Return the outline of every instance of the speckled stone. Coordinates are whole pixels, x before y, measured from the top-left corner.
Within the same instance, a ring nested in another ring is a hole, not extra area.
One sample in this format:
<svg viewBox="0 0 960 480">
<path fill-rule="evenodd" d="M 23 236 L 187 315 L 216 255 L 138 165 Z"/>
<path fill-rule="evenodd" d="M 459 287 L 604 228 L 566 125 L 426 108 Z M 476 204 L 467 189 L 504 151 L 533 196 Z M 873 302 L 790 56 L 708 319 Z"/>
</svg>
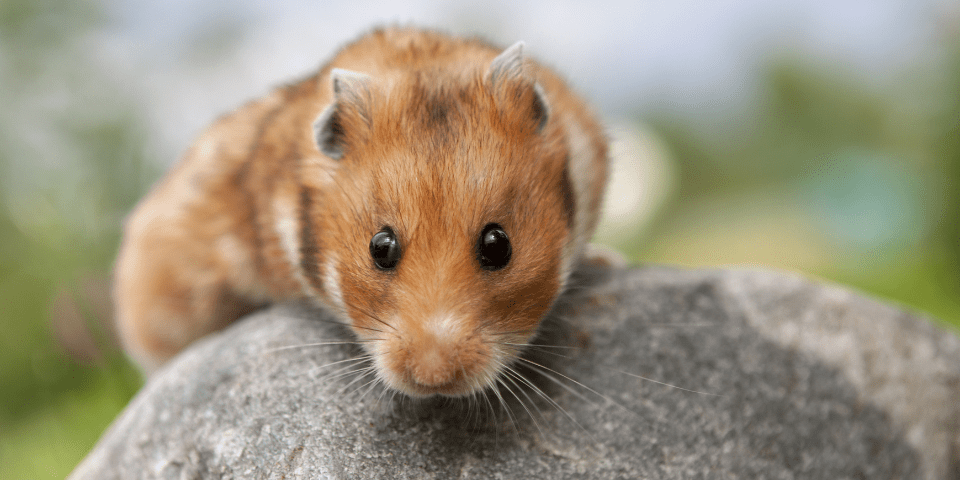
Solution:
<svg viewBox="0 0 960 480">
<path fill-rule="evenodd" d="M 351 338 L 323 312 L 296 305 L 281 305 L 252 315 L 189 348 L 149 381 L 69 478 L 78 479 L 500 478 L 829 479 L 960 479 L 960 338 L 922 318 L 835 287 L 776 272 L 727 270 L 682 270 L 656 267 L 609 270 L 590 267 L 577 272 L 577 287 L 564 296 L 544 325 L 541 344 L 562 347 L 530 349 L 526 358 L 550 371 L 521 362 L 515 367 L 533 386 L 509 377 L 499 392 L 467 401 L 436 399 L 415 401 L 371 385 L 354 359 L 361 353 L 352 345 L 303 346 Z"/>
</svg>

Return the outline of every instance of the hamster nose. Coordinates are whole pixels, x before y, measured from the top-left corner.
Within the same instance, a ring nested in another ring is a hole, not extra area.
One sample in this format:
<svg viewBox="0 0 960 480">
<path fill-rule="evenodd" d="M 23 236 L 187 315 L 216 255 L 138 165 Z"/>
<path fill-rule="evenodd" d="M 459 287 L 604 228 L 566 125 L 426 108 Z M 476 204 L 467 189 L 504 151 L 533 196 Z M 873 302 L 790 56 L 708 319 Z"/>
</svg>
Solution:
<svg viewBox="0 0 960 480">
<path fill-rule="evenodd" d="M 434 341 L 427 345 L 422 345 L 420 350 L 412 354 L 408 359 L 407 367 L 411 380 L 419 385 L 427 387 L 440 387 L 454 382 L 458 377 L 460 370 L 455 354 L 456 350 L 453 346 Z"/>
<path fill-rule="evenodd" d="M 490 361 L 493 357 L 490 340 L 472 326 L 477 323 L 456 314 L 431 315 L 424 320 L 407 325 L 400 335 L 389 337 L 378 347 L 379 353 L 377 361 L 382 367 L 381 374 L 388 385 L 415 397 L 435 395 L 462 396 L 484 387 L 489 383 L 493 368 Z"/>
</svg>

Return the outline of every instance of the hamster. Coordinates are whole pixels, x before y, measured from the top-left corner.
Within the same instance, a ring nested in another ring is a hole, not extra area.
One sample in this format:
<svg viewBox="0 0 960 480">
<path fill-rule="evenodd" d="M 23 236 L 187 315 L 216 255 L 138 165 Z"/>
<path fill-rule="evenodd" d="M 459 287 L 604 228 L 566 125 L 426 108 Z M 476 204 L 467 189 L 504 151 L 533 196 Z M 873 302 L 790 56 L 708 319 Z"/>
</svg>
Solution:
<svg viewBox="0 0 960 480">
<path fill-rule="evenodd" d="M 148 374 L 195 340 L 270 302 L 304 299 L 326 308 L 346 324 L 371 356 L 379 379 L 388 387 L 413 397 L 470 395 L 494 385 L 501 370 L 515 360 L 565 286 L 597 223 L 608 171 L 607 143 L 598 120 L 554 72 L 525 56 L 523 42 L 500 51 L 484 41 L 411 28 L 378 28 L 345 47 L 314 76 L 281 88 L 218 119 L 183 156 L 176 167 L 138 204 L 126 223 L 115 271 L 114 296 L 120 335 L 125 350 Z"/>
</svg>

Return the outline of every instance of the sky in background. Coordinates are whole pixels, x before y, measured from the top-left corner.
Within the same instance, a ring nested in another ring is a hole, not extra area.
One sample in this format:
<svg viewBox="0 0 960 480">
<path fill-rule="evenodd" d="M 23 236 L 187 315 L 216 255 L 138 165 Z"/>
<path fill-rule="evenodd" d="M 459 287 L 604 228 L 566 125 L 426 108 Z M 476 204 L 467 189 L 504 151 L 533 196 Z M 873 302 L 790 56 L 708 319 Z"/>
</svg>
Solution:
<svg viewBox="0 0 960 480">
<path fill-rule="evenodd" d="M 532 1 L 527 2 L 407 0 L 384 3 L 363 1 L 325 2 L 298 0 L 283 2 L 172 0 L 158 2 L 124 0 L 110 4 L 110 27 L 94 38 L 103 68 L 113 72 L 119 86 L 147 103 L 153 146 L 170 163 L 200 129 L 218 115 L 266 92 L 270 87 L 312 72 L 339 46 L 378 24 L 397 23 L 438 27 L 457 33 L 478 33 L 505 46 L 523 39 L 532 55 L 557 68 L 608 117 L 623 117 L 653 111 L 675 112 L 713 122 L 750 107 L 764 63 L 785 55 L 849 67 L 850 73 L 882 87 L 931 62 L 939 61 L 934 41 L 960 8 L 950 0 L 771 1 L 751 0 L 612 2 Z"/>
</svg>

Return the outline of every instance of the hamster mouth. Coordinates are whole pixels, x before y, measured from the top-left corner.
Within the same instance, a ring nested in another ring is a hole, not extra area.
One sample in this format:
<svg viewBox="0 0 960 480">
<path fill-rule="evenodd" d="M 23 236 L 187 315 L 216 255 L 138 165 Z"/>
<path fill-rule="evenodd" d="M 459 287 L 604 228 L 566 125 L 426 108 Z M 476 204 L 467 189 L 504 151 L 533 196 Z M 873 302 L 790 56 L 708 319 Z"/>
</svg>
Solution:
<svg viewBox="0 0 960 480">
<path fill-rule="evenodd" d="M 496 358 L 488 358 L 489 353 L 482 355 L 458 355 L 453 352 L 449 358 L 434 359 L 420 351 L 412 352 L 408 350 L 395 351 L 389 354 L 376 356 L 375 362 L 381 378 L 388 387 L 415 398 L 420 398 L 438 395 L 450 397 L 463 397 L 472 395 L 492 385 L 498 374 Z"/>
<path fill-rule="evenodd" d="M 393 328 L 380 338 L 373 337 L 363 346 L 371 355 L 378 378 L 388 388 L 414 398 L 423 398 L 437 395 L 449 397 L 469 397 L 496 386 L 500 378 L 518 356 L 531 335 L 526 332 L 503 332 L 491 327 L 483 328 L 475 326 L 491 322 L 478 320 L 470 315 L 444 312 L 439 314 L 396 316 L 385 321 Z"/>
<path fill-rule="evenodd" d="M 437 395 L 452 397 L 463 397 L 471 395 L 478 391 L 482 390 L 492 383 L 492 378 L 496 377 L 497 372 L 491 372 L 488 365 L 474 365 L 469 368 L 460 368 L 454 372 L 450 372 L 449 380 L 429 384 L 424 377 L 413 374 L 409 369 L 398 375 L 392 372 L 385 376 L 394 380 L 386 382 L 391 387 L 412 397 L 427 397 Z"/>
<path fill-rule="evenodd" d="M 428 385 L 420 383 L 413 379 L 408 378 L 399 385 L 390 385 L 395 389 L 413 398 L 424 398 L 438 395 L 453 398 L 470 396 L 484 390 L 493 384 L 498 372 L 489 372 L 485 370 L 470 377 L 463 377 L 459 375 L 452 381 L 440 384 Z"/>
<path fill-rule="evenodd" d="M 425 385 L 414 382 L 407 385 L 408 389 L 403 391 L 408 395 L 412 397 L 427 397 L 435 395 L 439 395 L 451 397 L 460 397 L 470 395 L 474 390 L 466 385 L 461 381 L 456 381 L 438 385 Z"/>
</svg>

